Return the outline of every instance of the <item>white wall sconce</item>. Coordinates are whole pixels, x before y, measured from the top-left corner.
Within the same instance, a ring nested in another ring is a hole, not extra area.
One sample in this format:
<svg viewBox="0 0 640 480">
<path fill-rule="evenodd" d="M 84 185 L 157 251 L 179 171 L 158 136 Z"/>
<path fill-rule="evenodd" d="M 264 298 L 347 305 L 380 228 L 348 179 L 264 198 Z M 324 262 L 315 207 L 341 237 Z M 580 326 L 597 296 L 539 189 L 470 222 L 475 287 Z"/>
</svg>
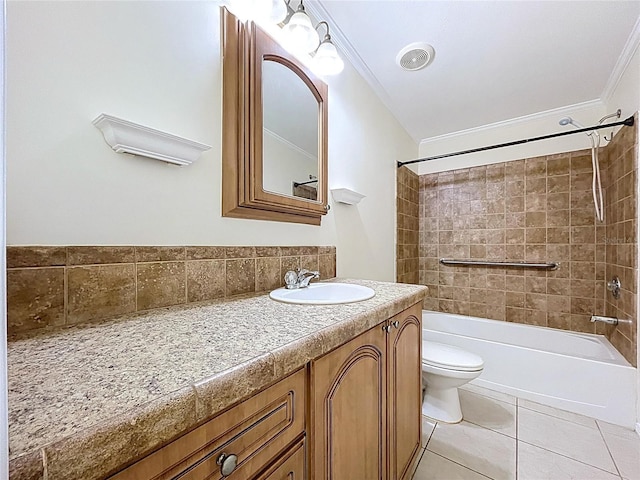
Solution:
<svg viewBox="0 0 640 480">
<path fill-rule="evenodd" d="M 209 150 L 211 146 L 197 142 L 105 114 L 101 114 L 92 122 L 102 133 L 107 144 L 117 153 L 127 153 L 146 157 L 181 166 L 189 165 L 199 158 L 202 152 Z"/>
</svg>

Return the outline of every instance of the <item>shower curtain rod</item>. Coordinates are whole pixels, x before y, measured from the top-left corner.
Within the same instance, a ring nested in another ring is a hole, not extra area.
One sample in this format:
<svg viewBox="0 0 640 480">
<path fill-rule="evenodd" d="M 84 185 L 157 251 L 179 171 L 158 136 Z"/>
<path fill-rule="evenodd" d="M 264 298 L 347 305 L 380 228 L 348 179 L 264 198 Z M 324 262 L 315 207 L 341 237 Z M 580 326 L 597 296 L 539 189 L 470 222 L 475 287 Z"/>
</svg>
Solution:
<svg viewBox="0 0 640 480">
<path fill-rule="evenodd" d="M 429 157 L 422 158 L 408 161 L 397 161 L 397 167 L 399 168 L 405 165 L 455 156 L 489 150 L 522 144 L 542 140 L 563 136 L 592 131 L 621 125 L 628 126 L 634 126 L 634 117 L 631 116 L 625 120 L 603 125 L 581 128 L 574 130 L 562 132 L 510 142 L 488 146 Z"/>
<path fill-rule="evenodd" d="M 293 186 L 296 187 L 318 182 L 317 178 L 316 180 L 312 180 L 304 182 L 293 182 Z"/>
</svg>

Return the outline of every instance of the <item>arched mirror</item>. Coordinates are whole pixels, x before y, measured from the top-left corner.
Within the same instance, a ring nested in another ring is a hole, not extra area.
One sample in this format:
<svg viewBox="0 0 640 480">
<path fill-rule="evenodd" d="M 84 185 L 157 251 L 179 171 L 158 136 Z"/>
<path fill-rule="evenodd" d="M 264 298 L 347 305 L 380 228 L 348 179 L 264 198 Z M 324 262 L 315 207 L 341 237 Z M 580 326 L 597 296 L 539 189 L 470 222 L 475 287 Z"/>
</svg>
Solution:
<svg viewBox="0 0 640 480">
<path fill-rule="evenodd" d="M 327 210 L 327 86 L 276 42 L 253 23 L 243 23 L 223 8 L 223 216 L 295 222 L 319 225 L 321 217 Z"/>
<path fill-rule="evenodd" d="M 319 173 L 318 160 L 318 137 L 319 127 L 318 102 L 306 83 L 292 70 L 278 61 L 265 59 L 262 64 L 263 153 L 263 187 L 265 191 L 314 200 L 317 200 L 318 177 Z"/>
</svg>

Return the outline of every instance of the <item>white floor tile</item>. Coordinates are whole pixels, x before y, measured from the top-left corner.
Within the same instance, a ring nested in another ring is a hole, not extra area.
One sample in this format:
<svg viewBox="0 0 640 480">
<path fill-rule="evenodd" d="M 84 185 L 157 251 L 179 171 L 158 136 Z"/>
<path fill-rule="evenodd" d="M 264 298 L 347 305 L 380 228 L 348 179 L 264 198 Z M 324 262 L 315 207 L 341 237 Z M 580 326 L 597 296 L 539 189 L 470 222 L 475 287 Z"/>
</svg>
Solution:
<svg viewBox="0 0 640 480">
<path fill-rule="evenodd" d="M 608 446 L 614 461 L 620 472 L 623 477 L 628 480 L 640 480 L 640 438 L 636 437 L 637 438 L 615 435 L 607 432 L 603 432 L 606 444 Z"/>
<path fill-rule="evenodd" d="M 517 464 L 518 472 L 518 480 L 620 480 L 618 476 L 549 451 L 519 441 L 518 446 L 518 460 Z"/>
<path fill-rule="evenodd" d="M 478 394 L 488 397 L 514 405 L 516 404 L 516 397 L 504 393 L 478 386 L 472 383 L 464 384 L 460 389 L 467 390 L 472 392 Z"/>
<path fill-rule="evenodd" d="M 631 428 L 627 428 L 617 425 L 612 424 L 601 420 L 595 420 L 603 433 L 611 434 L 615 435 L 620 436 L 634 440 L 640 440 L 640 435 L 636 431 Z"/>
<path fill-rule="evenodd" d="M 516 434 L 516 406 L 488 397 L 476 394 L 470 391 L 464 390 L 459 390 L 460 399 L 464 420 L 515 438 Z"/>
<path fill-rule="evenodd" d="M 432 420 L 422 415 L 422 440 L 421 444 L 423 448 L 426 446 L 436 425 Z"/>
<path fill-rule="evenodd" d="M 519 408 L 518 413 L 518 439 L 523 441 L 569 457 L 579 461 L 605 470 L 612 473 L 618 473 L 598 429 L 595 429 L 523 408 Z"/>
<path fill-rule="evenodd" d="M 430 441 L 427 447 L 427 451 L 431 451 L 470 469 L 483 474 L 495 480 L 515 480 L 516 448 L 516 440 L 507 436 L 464 421 L 454 425 L 438 423 Z"/>
<path fill-rule="evenodd" d="M 429 451 L 426 451 L 422 458 L 412 480 L 485 480 L 489 477 L 480 474 L 455 463 L 436 454 Z"/>
<path fill-rule="evenodd" d="M 597 428 L 596 421 L 592 418 L 571 412 L 544 405 L 524 399 L 518 399 L 518 406 L 559 418 L 593 428 Z"/>
</svg>

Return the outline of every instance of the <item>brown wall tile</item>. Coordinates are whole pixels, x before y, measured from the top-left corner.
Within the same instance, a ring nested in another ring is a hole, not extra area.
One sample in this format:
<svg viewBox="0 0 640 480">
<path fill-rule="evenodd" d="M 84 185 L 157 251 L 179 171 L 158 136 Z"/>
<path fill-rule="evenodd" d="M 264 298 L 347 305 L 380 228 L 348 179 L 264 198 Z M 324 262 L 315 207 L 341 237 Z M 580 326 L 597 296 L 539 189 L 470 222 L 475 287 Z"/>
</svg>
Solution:
<svg viewBox="0 0 640 480">
<path fill-rule="evenodd" d="M 256 255 L 256 250 L 254 246 L 243 246 L 237 247 L 233 246 L 231 247 L 225 247 L 226 257 L 227 259 L 242 258 L 254 258 Z"/>
<path fill-rule="evenodd" d="M 7 271 L 7 312 L 8 332 L 13 333 L 41 328 L 49 326 L 56 326 L 64 324 L 65 320 L 64 311 L 64 267 L 50 267 L 45 268 L 11 269 Z"/>
<path fill-rule="evenodd" d="M 186 287 L 185 262 L 157 262 L 153 263 L 145 263 L 137 265 L 137 310 L 143 310 L 167 306 L 181 304 L 186 302 Z"/>
<path fill-rule="evenodd" d="M 335 255 L 336 253 L 336 247 L 332 246 L 319 246 L 318 249 L 318 254 L 330 254 Z"/>
<path fill-rule="evenodd" d="M 136 308 L 136 281 L 135 264 L 122 264 L 72 267 L 67 269 L 68 295 L 67 318 L 67 324 L 91 321 L 126 313 L 134 312 Z"/>
<path fill-rule="evenodd" d="M 334 278 L 336 275 L 336 255 L 319 255 L 319 270 L 322 278 L 326 279 L 330 278 Z"/>
<path fill-rule="evenodd" d="M 281 252 L 281 256 L 293 256 L 314 255 L 318 255 L 318 247 L 306 246 L 292 246 L 290 247 L 280 247 Z"/>
<path fill-rule="evenodd" d="M 225 247 L 213 246 L 186 246 L 186 260 L 193 260 L 216 259 L 225 259 Z"/>
<path fill-rule="evenodd" d="M 225 270 L 225 260 L 220 259 L 216 260 L 208 260 L 186 261 L 186 274 L 187 302 L 195 302 L 223 298 L 225 294 L 226 277 Z"/>
<path fill-rule="evenodd" d="M 136 262 L 156 262 L 171 261 L 186 260 L 186 248 L 182 246 L 135 246 Z"/>
<path fill-rule="evenodd" d="M 135 263 L 135 247 L 131 246 L 69 246 L 67 249 L 67 265 L 81 265 L 104 264 L 127 263 Z"/>
<path fill-rule="evenodd" d="M 319 265 L 318 255 L 305 255 L 300 257 L 301 268 L 313 271 L 318 271 Z"/>
<path fill-rule="evenodd" d="M 256 257 L 278 257 L 281 255 L 280 251 L 280 247 L 274 246 L 276 247 L 261 247 L 255 246 L 256 252 Z"/>
<path fill-rule="evenodd" d="M 255 266 L 256 262 L 254 258 L 249 258 L 247 259 L 240 259 L 226 260 L 226 292 L 227 296 L 250 293 L 254 291 L 255 287 L 255 277 L 256 271 Z"/>
<path fill-rule="evenodd" d="M 284 278 L 284 275 L 289 271 L 296 271 L 300 266 L 300 257 L 287 257 L 283 256 L 281 259 L 281 278 Z"/>
<path fill-rule="evenodd" d="M 454 176 L 445 174 L 441 176 L 437 174 L 419 179 L 417 175 L 407 168 L 403 167 L 397 170 L 397 216 L 396 220 L 397 228 L 397 244 L 396 281 L 406 283 L 418 283 L 420 274 L 420 249 L 423 255 L 434 255 L 435 250 L 426 246 L 432 239 L 425 238 L 425 245 L 419 248 L 419 234 L 420 222 L 418 218 L 432 218 L 429 222 L 438 222 L 441 231 L 448 230 L 442 233 L 442 237 L 450 245 L 462 239 L 455 238 L 452 231 L 454 227 L 458 229 L 469 222 L 465 215 L 471 210 L 467 195 L 463 195 L 453 189 L 454 185 L 469 182 L 471 173 L 468 169 L 458 170 Z M 436 184 L 442 186 L 441 197 L 443 203 L 437 202 L 437 191 L 433 189 Z M 420 197 L 429 202 L 424 209 L 420 204 Z M 448 212 L 448 216 L 437 216 L 443 212 Z M 417 187 L 421 184 L 423 189 L 420 193 Z M 331 264 L 324 267 L 331 269 Z M 436 236 L 435 242 L 439 242 Z M 454 201 L 456 205 L 454 210 Z"/>
<path fill-rule="evenodd" d="M 265 257 L 261 258 L 256 258 L 255 292 L 269 291 L 284 286 L 284 278 L 280 276 L 281 268 L 281 262 L 280 257 Z"/>
<path fill-rule="evenodd" d="M 66 247 L 60 246 L 8 246 L 6 253 L 7 268 L 33 267 L 48 266 L 62 266 L 66 265 Z"/>
</svg>

